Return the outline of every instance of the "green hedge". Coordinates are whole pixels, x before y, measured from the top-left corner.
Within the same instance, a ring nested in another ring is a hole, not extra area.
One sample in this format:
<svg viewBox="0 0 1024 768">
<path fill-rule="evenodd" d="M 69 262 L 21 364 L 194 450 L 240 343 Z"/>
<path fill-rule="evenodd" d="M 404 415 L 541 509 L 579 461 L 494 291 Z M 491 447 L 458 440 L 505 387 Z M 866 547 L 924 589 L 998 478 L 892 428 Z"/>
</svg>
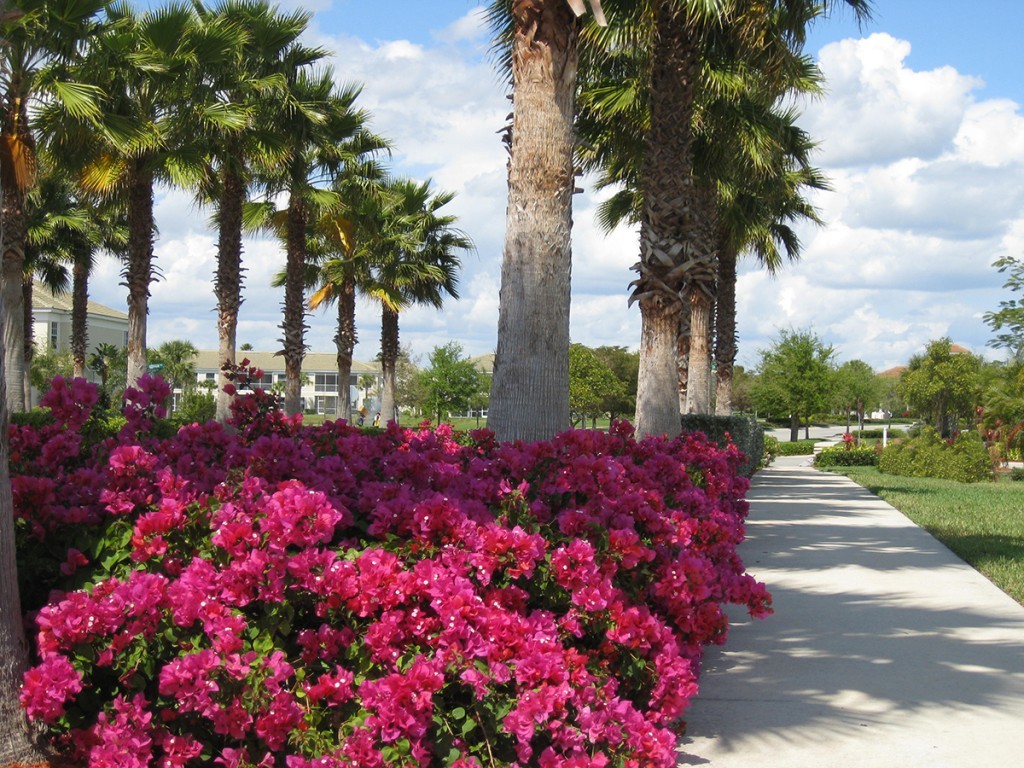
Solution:
<svg viewBox="0 0 1024 768">
<path fill-rule="evenodd" d="M 815 456 L 814 465 L 820 468 L 828 468 L 842 466 L 875 466 L 878 462 L 878 455 L 873 447 L 849 447 L 845 445 L 836 445 L 825 449 Z"/>
<path fill-rule="evenodd" d="M 979 434 L 975 432 L 964 432 L 951 442 L 944 440 L 932 427 L 924 427 L 919 436 L 907 441 L 890 444 L 883 452 L 879 461 L 879 470 L 885 473 L 913 477 L 928 477 L 952 480 L 966 483 L 990 480 L 994 477 L 992 462 Z"/>
<path fill-rule="evenodd" d="M 871 428 L 860 431 L 853 430 L 853 434 L 859 437 L 867 439 L 883 439 L 883 428 Z M 893 428 L 888 429 L 888 438 L 893 439 L 902 438 L 907 436 L 906 430 Z"/>
<path fill-rule="evenodd" d="M 762 458 L 764 454 L 765 440 L 763 429 L 752 416 L 735 415 L 725 416 L 685 414 L 681 418 L 683 432 L 702 432 L 711 440 L 724 447 L 730 442 L 736 445 L 746 456 L 746 460 L 740 468 L 741 473 L 749 478 L 762 464 Z"/>
<path fill-rule="evenodd" d="M 784 442 L 779 441 L 779 455 L 786 456 L 811 455 L 814 451 L 814 446 L 821 441 L 810 439 L 812 440 L 803 440 Z"/>
</svg>

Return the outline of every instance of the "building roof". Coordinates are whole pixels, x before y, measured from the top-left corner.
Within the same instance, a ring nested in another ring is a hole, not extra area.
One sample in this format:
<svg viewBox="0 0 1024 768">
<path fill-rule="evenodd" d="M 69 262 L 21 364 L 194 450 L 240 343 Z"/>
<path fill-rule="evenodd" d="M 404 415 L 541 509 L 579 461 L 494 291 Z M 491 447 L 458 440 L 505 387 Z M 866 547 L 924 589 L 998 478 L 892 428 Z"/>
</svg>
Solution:
<svg viewBox="0 0 1024 768">
<path fill-rule="evenodd" d="M 245 351 L 237 350 L 235 359 L 240 365 L 243 359 L 249 359 L 249 364 L 266 372 L 275 371 L 284 371 L 285 365 L 283 356 L 270 351 Z M 318 372 L 334 372 L 338 370 L 337 357 L 335 353 L 327 353 L 307 352 L 303 360 L 302 368 L 305 373 Z M 220 370 L 221 361 L 217 350 L 200 350 L 195 360 L 196 371 Z M 368 374 L 372 375 L 381 373 L 380 363 L 367 363 L 354 360 L 352 364 L 352 374 L 359 375 Z"/>
<path fill-rule="evenodd" d="M 33 285 L 32 306 L 34 310 L 56 310 L 71 313 L 72 309 L 72 293 L 53 294 L 46 286 L 35 281 Z M 128 314 L 90 300 L 87 303 L 87 313 L 92 315 L 108 317 L 121 320 L 128 320 Z"/>
<path fill-rule="evenodd" d="M 471 358 L 471 361 L 479 372 L 489 375 L 493 375 L 494 370 L 495 352 L 477 356 Z"/>
<path fill-rule="evenodd" d="M 908 368 L 907 366 L 895 366 L 879 373 L 878 376 L 883 378 L 892 379 L 899 379 Z"/>
</svg>

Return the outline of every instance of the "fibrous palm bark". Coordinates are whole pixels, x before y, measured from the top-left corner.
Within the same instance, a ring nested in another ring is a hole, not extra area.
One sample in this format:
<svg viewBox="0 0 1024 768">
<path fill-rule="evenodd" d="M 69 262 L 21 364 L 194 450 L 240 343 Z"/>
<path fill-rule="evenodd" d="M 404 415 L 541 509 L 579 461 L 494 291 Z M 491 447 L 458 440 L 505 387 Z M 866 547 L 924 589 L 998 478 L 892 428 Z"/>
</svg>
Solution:
<svg viewBox="0 0 1024 768">
<path fill-rule="evenodd" d="M 570 425 L 568 368 L 571 253 L 571 202 L 575 184 L 573 161 L 575 96 L 579 23 L 565 0 L 516 0 L 511 4 L 515 27 L 512 55 L 514 102 L 508 181 L 508 202 L 500 297 L 498 336 L 488 424 L 500 439 L 546 440 Z"/>
<path fill-rule="evenodd" d="M 221 191 L 218 209 L 219 228 L 218 237 L 218 263 L 214 287 L 217 300 L 218 365 L 230 367 L 235 364 L 238 314 L 241 306 L 242 258 L 241 232 L 242 228 L 242 210 L 246 192 L 245 185 L 239 175 L 229 166 L 225 166 L 221 175 Z M 225 371 L 220 371 L 216 401 L 216 419 L 223 424 L 230 415 L 230 405 L 233 398 L 225 389 L 227 382 Z"/>
<path fill-rule="evenodd" d="M 691 129 L 698 50 L 684 12 L 669 3 L 658 4 L 651 58 L 650 93 L 659 95 L 650 103 L 650 126 L 645 141 L 643 180 L 643 205 L 640 234 L 641 256 L 633 297 L 640 305 L 642 318 L 641 339 L 641 363 L 638 378 L 636 425 L 638 434 L 677 435 L 681 428 L 678 398 L 677 338 L 682 302 L 683 283 L 706 258 L 700 238 L 698 215 L 693 204 L 692 139 Z"/>
</svg>

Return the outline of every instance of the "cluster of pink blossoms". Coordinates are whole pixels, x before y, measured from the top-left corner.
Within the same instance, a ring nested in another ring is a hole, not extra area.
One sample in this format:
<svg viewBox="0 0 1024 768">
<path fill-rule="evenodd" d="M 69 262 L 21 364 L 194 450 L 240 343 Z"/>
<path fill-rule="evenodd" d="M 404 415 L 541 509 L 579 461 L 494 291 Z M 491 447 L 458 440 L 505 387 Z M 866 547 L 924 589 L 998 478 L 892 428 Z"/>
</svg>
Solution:
<svg viewBox="0 0 1024 768">
<path fill-rule="evenodd" d="M 161 441 L 149 432 L 160 390 L 156 380 L 134 397 L 136 415 L 116 440 L 45 452 L 60 430 L 30 436 L 26 427 L 12 428 L 12 441 L 21 447 L 14 482 L 20 523 L 36 537 L 58 539 L 71 525 L 94 531 L 95 537 L 66 561 L 67 592 L 57 592 L 36 614 L 38 664 L 26 676 L 22 699 L 30 717 L 49 725 L 56 746 L 77 764 L 97 767 L 117 765 L 330 768 L 345 766 L 672 766 L 683 712 L 696 691 L 701 649 L 726 638 L 726 603 L 745 604 L 756 617 L 769 613 L 770 596 L 746 572 L 735 551 L 743 536 L 747 481 L 737 475 L 738 451 L 718 449 L 699 436 L 636 441 L 625 423 L 608 433 L 572 430 L 544 443 L 499 445 L 483 431 L 471 446 L 458 445 L 449 429 L 390 429 L 372 436 L 339 422 L 311 428 L 280 415 L 269 401 L 240 399 L 231 433 L 214 424 L 192 425 Z M 57 394 L 51 400 L 56 424 L 82 418 Z M 90 477 L 84 489 L 69 489 L 65 480 Z"/>
</svg>

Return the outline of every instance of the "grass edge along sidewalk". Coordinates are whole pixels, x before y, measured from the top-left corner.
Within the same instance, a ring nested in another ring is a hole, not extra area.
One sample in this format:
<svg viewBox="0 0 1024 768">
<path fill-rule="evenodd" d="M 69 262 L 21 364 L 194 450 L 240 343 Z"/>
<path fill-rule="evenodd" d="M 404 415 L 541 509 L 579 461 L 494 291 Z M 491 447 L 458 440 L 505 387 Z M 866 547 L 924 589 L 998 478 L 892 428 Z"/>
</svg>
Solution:
<svg viewBox="0 0 1024 768">
<path fill-rule="evenodd" d="M 889 503 L 916 524 L 930 533 L 955 554 L 977 570 L 1020 604 L 1024 605 L 1024 483 L 980 483 L 966 484 L 944 480 L 906 477 L 884 474 L 873 467 L 843 467 L 836 470 Z"/>
</svg>

